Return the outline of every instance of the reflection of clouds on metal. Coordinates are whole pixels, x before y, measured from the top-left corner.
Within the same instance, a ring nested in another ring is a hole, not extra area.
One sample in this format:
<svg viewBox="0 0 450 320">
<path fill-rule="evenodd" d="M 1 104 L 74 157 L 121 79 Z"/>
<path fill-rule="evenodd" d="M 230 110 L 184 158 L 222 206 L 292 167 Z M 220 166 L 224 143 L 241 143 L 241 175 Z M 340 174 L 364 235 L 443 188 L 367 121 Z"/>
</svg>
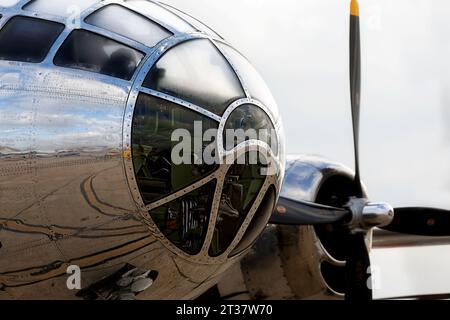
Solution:
<svg viewBox="0 0 450 320">
<path fill-rule="evenodd" d="M 85 148 L 89 150 L 100 147 L 120 150 L 120 145 L 116 142 L 121 140 L 122 107 L 127 97 L 126 86 L 121 87 L 100 83 L 96 80 L 73 75 L 68 72 L 51 72 L 42 68 L 29 66 L 29 68 L 24 68 L 19 81 L 16 77 L 8 77 L 2 84 L 0 107 L 0 124 L 3 130 L 9 131 L 9 135 L 1 135 L 0 140 L 0 145 L 7 147 L 13 144 L 18 149 L 26 151 L 33 147 L 33 150 L 46 153 L 75 148 L 79 150 Z M 30 125 L 33 129 L 34 137 L 33 142 L 26 138 L 29 133 Z M 7 140 L 14 135 L 17 139 Z M 108 95 L 103 94 L 108 91 Z M 22 86 L 26 83 L 26 87 Z"/>
<path fill-rule="evenodd" d="M 282 196 L 289 199 L 303 199 L 307 201 L 314 201 L 316 195 L 311 193 L 311 190 L 317 190 L 320 186 L 324 179 L 326 179 L 338 173 L 344 173 L 350 176 L 354 174 L 349 168 L 344 167 L 340 164 L 331 162 L 321 157 L 312 155 L 289 155 L 287 161 L 286 178 L 283 184 L 282 192 Z"/>
</svg>

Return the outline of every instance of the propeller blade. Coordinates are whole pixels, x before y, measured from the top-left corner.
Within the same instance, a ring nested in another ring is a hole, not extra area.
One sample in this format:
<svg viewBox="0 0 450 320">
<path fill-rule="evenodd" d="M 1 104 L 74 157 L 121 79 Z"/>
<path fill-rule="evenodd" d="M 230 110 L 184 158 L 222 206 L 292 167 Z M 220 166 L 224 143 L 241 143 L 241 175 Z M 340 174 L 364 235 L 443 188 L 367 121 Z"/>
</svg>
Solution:
<svg viewBox="0 0 450 320">
<path fill-rule="evenodd" d="M 370 276 L 369 272 L 370 264 L 370 259 L 368 250 L 366 245 L 364 233 L 356 233 L 354 234 L 349 234 L 347 240 L 347 253 L 345 269 L 346 275 L 346 287 L 345 300 L 350 301 L 368 301 L 372 300 L 372 290 L 370 285 L 369 287 Z"/>
<path fill-rule="evenodd" d="M 280 197 L 278 203 L 269 223 L 281 225 L 307 225 L 328 224 L 337 222 L 343 220 L 351 215 L 350 210 L 321 205 L 309 202 L 298 201 Z"/>
<path fill-rule="evenodd" d="M 360 109 L 361 87 L 361 51 L 360 34 L 359 5 L 357 0 L 351 0 L 350 11 L 350 80 L 351 100 L 353 131 L 355 162 L 355 181 L 356 195 L 359 199 L 363 197 L 363 189 L 360 175 L 359 158 Z M 368 250 L 365 240 L 365 233 L 350 233 L 347 238 L 346 274 L 346 292 L 345 299 L 348 301 L 365 301 L 372 300 L 372 291 L 368 284 L 369 277 L 368 270 L 370 266 L 370 259 Z"/>
<path fill-rule="evenodd" d="M 361 53 L 360 32 L 359 9 L 359 5 L 357 0 L 351 0 L 350 29 L 350 79 L 351 101 L 354 143 L 355 163 L 355 181 L 357 194 L 358 198 L 363 196 L 362 188 L 362 184 L 360 176 L 359 159 L 359 142 L 360 120 L 360 108 L 361 86 Z"/>
<path fill-rule="evenodd" d="M 381 228 L 383 229 L 399 233 L 424 236 L 433 236 L 437 237 L 444 236 L 450 236 L 450 211 L 446 210 L 429 208 L 397 208 L 395 211 L 394 220 L 388 226 Z"/>
</svg>

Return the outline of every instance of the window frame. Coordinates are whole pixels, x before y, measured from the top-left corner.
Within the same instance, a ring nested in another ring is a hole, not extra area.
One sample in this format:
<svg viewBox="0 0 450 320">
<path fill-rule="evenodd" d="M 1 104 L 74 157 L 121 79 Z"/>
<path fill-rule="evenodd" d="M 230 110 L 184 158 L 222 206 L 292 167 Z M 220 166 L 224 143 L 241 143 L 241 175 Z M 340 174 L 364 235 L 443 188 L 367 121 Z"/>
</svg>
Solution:
<svg viewBox="0 0 450 320">
<path fill-rule="evenodd" d="M 216 165 L 210 165 L 210 170 L 200 176 L 197 177 L 191 181 L 187 185 L 179 186 L 171 190 L 167 193 L 158 197 L 151 199 L 151 201 L 146 201 L 143 191 L 139 183 L 140 178 L 138 175 L 138 171 L 136 167 L 135 160 L 136 156 L 134 147 L 136 146 L 136 140 L 139 136 L 138 129 L 136 123 L 139 110 L 138 107 L 138 103 L 141 98 L 143 102 L 146 98 L 148 102 L 155 102 L 164 103 L 171 107 L 175 106 L 179 110 L 171 109 L 177 111 L 184 111 L 188 115 L 197 117 L 196 121 L 202 121 L 206 120 L 211 122 L 211 126 L 203 130 L 212 129 L 218 130 L 220 123 L 202 113 L 188 108 L 176 102 L 170 101 L 160 97 L 149 94 L 143 91 L 140 91 L 137 96 L 132 116 L 130 140 L 131 152 L 132 173 L 137 186 L 137 190 L 145 206 L 148 207 L 164 199 L 171 198 L 171 197 L 187 188 L 213 176 L 220 170 L 220 166 Z M 215 136 L 214 142 L 217 149 L 217 136 Z M 179 165 L 175 167 L 179 167 Z"/>
<path fill-rule="evenodd" d="M 195 29 L 199 32 L 209 36 L 217 39 L 224 40 L 224 38 L 217 32 L 212 28 L 207 25 L 203 22 L 194 17 L 188 13 L 177 8 L 171 5 L 164 2 L 160 2 L 159 5 L 163 7 L 167 10 L 171 12 L 189 24 Z"/>
<path fill-rule="evenodd" d="M 54 26 L 58 25 L 60 26 L 60 30 L 54 38 L 49 44 L 44 55 L 35 61 L 16 60 L 4 59 L 0 59 L 0 61 L 12 61 L 20 63 L 42 64 L 46 61 L 48 57 L 52 52 L 52 48 L 58 43 L 58 39 L 63 35 L 66 28 L 65 24 L 59 21 L 52 20 L 43 18 L 39 16 L 32 16 L 24 14 L 17 14 L 9 16 L 7 15 L 2 15 L 0 19 L 0 33 L 4 31 L 7 26 L 16 19 L 20 19 L 31 20 L 41 22 L 45 24 L 53 24 Z"/>
<path fill-rule="evenodd" d="M 171 30 L 167 28 L 167 27 L 145 15 L 141 13 L 136 11 L 132 8 L 123 4 L 117 3 L 107 3 L 96 9 L 87 13 L 82 19 L 83 23 L 87 26 L 83 28 L 88 30 L 92 28 L 94 29 L 101 30 L 108 34 L 127 39 L 130 41 L 150 49 L 157 47 L 160 43 L 174 36 L 176 34 Z M 148 45 L 141 41 L 126 35 L 92 23 L 87 20 L 98 14 L 101 14 L 102 11 L 108 9 L 108 7 L 119 7 L 124 10 L 129 11 L 130 14 L 134 14 L 147 21 L 155 25 L 164 31 L 168 33 L 168 36 L 155 43 L 153 46 Z"/>
<path fill-rule="evenodd" d="M 139 72 L 140 68 L 145 61 L 147 56 L 147 52 L 140 50 L 133 46 L 131 46 L 116 39 L 96 32 L 85 28 L 71 30 L 67 35 L 61 42 L 56 50 L 54 55 L 52 58 L 52 62 L 53 66 L 66 69 L 92 73 L 101 76 L 110 77 L 122 81 L 132 82 L 133 80 Z M 59 52 L 61 52 L 65 44 L 69 41 L 71 37 L 75 32 L 82 32 L 106 39 L 107 40 L 115 43 L 142 55 L 139 63 L 137 63 L 135 68 L 129 79 L 127 78 L 119 77 L 95 71 L 82 68 L 71 67 L 57 64 L 55 61 L 57 58 Z"/>
<path fill-rule="evenodd" d="M 228 167 L 224 178 L 221 182 L 223 183 L 219 203 L 227 196 L 227 189 L 232 183 L 231 181 L 227 183 L 227 177 L 233 176 L 238 177 L 234 184 L 242 185 L 242 198 L 239 203 L 240 207 L 236 208 L 232 203 L 234 201 L 229 201 L 230 205 L 239 215 L 228 219 L 228 224 L 224 227 L 234 226 L 233 230 L 227 236 L 223 237 L 224 233 L 223 225 L 224 221 L 220 217 L 225 214 L 225 220 L 227 215 L 218 208 L 214 229 L 215 230 L 208 248 L 208 256 L 211 258 L 217 258 L 222 256 L 230 250 L 234 250 L 233 243 L 239 236 L 240 231 L 256 204 L 259 209 L 261 204 L 257 198 L 265 191 L 265 186 L 269 177 L 262 174 L 261 170 L 263 167 L 262 163 L 252 164 L 248 163 L 249 157 L 254 156 L 262 156 L 258 151 L 251 151 L 238 155 L 234 163 Z M 252 195 L 252 189 L 255 183 L 260 185 L 256 188 L 258 191 Z M 240 168 L 242 172 L 238 175 L 233 171 Z M 240 164 L 242 157 L 245 157 L 245 164 Z M 243 239 L 241 238 L 239 242 Z"/>
<path fill-rule="evenodd" d="M 217 46 L 214 40 L 207 37 L 193 37 L 177 42 L 175 45 L 171 46 L 166 50 L 153 62 L 145 76 L 141 86 L 146 89 L 163 94 L 168 96 L 175 97 L 179 100 L 181 100 L 187 104 L 196 106 L 220 118 L 224 117 L 228 108 L 235 102 L 244 99 L 248 98 L 247 93 L 238 73 L 236 71 L 229 60 Z M 233 97 L 226 106 L 221 110 L 217 110 L 221 107 L 217 105 L 209 105 L 206 103 L 200 103 L 197 101 L 187 99 L 179 93 L 175 94 L 171 91 L 152 87 L 151 83 L 152 71 L 156 68 L 159 63 L 172 54 L 181 47 L 187 45 L 197 42 L 198 43 L 203 41 L 207 42 L 218 56 L 223 60 L 224 65 L 226 65 L 226 71 L 234 78 L 235 82 L 229 89 L 234 85 L 239 88 L 241 96 Z"/>
<path fill-rule="evenodd" d="M 159 3 L 151 1 L 143 0 L 124 0 L 124 4 L 123 2 L 122 5 L 128 7 L 129 9 L 137 11 L 138 9 L 142 9 L 141 14 L 147 17 L 153 21 L 159 24 L 168 30 L 175 34 L 189 34 L 193 33 L 198 32 L 197 28 L 176 14 L 166 8 Z M 164 20 L 164 14 L 168 16 L 172 16 L 171 20 L 180 20 L 171 24 Z M 152 8 L 149 7 L 145 8 L 148 3 L 151 6 L 157 7 L 160 12 L 158 13 L 152 12 Z M 142 2 L 143 7 L 138 3 L 135 2 Z M 185 25 L 184 27 L 180 27 L 180 23 Z M 162 15 L 161 12 L 164 12 Z"/>
</svg>

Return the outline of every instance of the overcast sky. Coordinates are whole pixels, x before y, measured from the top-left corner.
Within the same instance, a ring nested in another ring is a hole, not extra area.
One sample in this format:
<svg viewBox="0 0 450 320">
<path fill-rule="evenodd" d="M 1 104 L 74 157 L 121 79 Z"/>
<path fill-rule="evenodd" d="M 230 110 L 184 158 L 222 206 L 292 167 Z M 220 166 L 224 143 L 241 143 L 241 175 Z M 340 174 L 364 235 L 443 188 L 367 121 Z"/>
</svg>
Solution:
<svg viewBox="0 0 450 320">
<path fill-rule="evenodd" d="M 361 142 L 361 158 L 362 174 L 372 200 L 389 202 L 395 206 L 432 206 L 450 209 L 450 1 L 444 0 L 360 0 L 362 25 L 363 64 Z M 348 76 L 348 0 L 166 0 L 166 2 L 192 14 L 212 27 L 249 58 L 265 78 L 277 100 L 286 127 L 287 149 L 289 154 L 319 154 L 353 167 L 351 122 Z M 450 268 L 450 246 L 401 250 L 381 250 L 374 253 L 372 259 L 381 267 L 383 287 L 375 296 L 386 296 L 419 293 L 450 292 L 450 277 L 445 275 Z"/>
</svg>

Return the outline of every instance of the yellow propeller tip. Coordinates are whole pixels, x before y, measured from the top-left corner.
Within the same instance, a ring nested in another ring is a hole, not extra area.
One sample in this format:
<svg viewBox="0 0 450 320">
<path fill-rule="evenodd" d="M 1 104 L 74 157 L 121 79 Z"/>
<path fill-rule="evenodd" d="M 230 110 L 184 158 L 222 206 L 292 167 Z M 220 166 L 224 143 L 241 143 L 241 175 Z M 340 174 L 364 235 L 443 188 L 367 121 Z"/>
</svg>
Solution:
<svg viewBox="0 0 450 320">
<path fill-rule="evenodd" d="M 352 0 L 351 3 L 350 14 L 353 16 L 359 16 L 359 5 L 357 0 Z"/>
</svg>

